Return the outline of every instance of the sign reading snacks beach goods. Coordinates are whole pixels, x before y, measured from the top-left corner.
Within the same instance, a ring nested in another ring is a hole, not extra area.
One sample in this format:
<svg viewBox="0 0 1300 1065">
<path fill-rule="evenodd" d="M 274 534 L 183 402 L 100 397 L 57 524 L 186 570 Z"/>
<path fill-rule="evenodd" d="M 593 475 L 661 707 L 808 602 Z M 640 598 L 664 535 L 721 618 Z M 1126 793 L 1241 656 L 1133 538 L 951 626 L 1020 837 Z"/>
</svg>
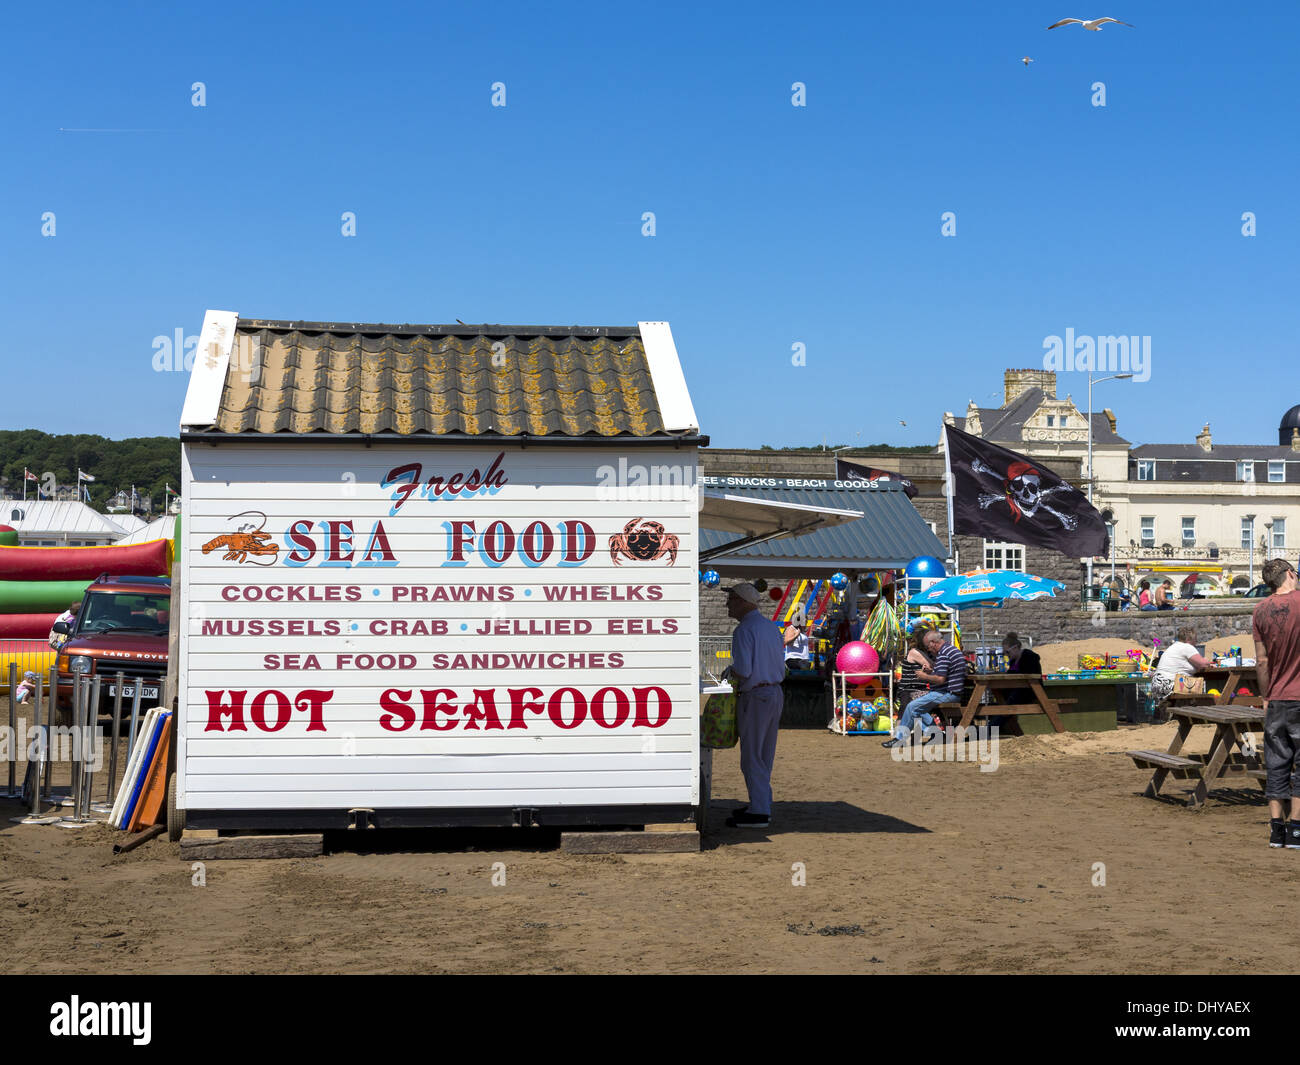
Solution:
<svg viewBox="0 0 1300 1065">
<path fill-rule="evenodd" d="M 683 803 L 698 802 L 697 503 L 694 476 L 640 490 L 611 484 L 618 453 L 591 448 L 318 447 L 233 445 L 186 448 L 182 663 L 182 785 L 186 809 L 428 808 Z M 645 452 L 637 462 L 680 466 L 681 454 Z"/>
</svg>

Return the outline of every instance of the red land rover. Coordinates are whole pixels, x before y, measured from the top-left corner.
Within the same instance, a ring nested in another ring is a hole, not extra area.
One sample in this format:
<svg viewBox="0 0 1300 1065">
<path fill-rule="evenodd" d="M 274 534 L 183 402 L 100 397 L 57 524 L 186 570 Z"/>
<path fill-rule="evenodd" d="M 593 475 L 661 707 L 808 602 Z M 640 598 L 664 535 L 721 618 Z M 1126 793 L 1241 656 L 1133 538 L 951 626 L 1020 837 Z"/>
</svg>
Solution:
<svg viewBox="0 0 1300 1065">
<path fill-rule="evenodd" d="M 117 672 L 122 672 L 122 715 L 129 714 L 137 685 L 141 686 L 141 707 L 151 708 L 159 704 L 167 669 L 170 604 L 170 580 L 164 577 L 104 576 L 95 580 L 86 591 L 76 620 L 54 628 L 70 637 L 59 650 L 57 665 L 59 677 L 58 697 L 60 709 L 71 712 L 74 674 L 100 678 L 99 714 L 111 714 L 118 695 Z"/>
</svg>

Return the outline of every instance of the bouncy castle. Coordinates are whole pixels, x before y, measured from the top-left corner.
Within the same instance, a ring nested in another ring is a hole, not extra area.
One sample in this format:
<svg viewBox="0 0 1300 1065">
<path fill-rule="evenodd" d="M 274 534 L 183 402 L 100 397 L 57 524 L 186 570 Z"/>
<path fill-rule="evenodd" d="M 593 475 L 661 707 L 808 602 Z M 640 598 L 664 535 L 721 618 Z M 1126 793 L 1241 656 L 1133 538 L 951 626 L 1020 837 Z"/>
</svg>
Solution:
<svg viewBox="0 0 1300 1065">
<path fill-rule="evenodd" d="M 8 688 L 11 661 L 16 664 L 19 678 L 27 671 L 46 674 L 54 663 L 55 653 L 48 641 L 51 628 L 59 615 L 80 601 L 91 582 L 103 575 L 170 576 L 173 541 L 164 538 L 136 544 L 86 547 L 19 547 L 17 532 L 10 526 L 0 524 L 0 691 Z"/>
</svg>

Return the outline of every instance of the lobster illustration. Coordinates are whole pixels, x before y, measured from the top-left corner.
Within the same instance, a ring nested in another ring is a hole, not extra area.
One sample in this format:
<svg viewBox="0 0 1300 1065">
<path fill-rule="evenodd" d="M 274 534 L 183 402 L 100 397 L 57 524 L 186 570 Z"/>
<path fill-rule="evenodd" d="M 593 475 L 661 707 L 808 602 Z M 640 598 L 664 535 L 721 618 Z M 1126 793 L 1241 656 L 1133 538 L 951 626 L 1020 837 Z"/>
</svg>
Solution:
<svg viewBox="0 0 1300 1065">
<path fill-rule="evenodd" d="M 252 561 L 256 565 L 273 565 L 278 555 L 279 546 L 268 542 L 272 535 L 262 531 L 267 519 L 263 512 L 247 511 L 233 516 L 230 520 L 249 515 L 257 515 L 261 517 L 261 523 L 255 526 L 251 524 L 241 525 L 236 532 L 217 536 L 202 546 L 202 553 L 207 554 L 218 548 L 226 548 L 226 553 L 222 556 L 225 561 L 250 562 L 249 555 L 260 556 L 271 556 L 270 560 L 263 562 Z"/>
<path fill-rule="evenodd" d="M 637 518 L 626 523 L 623 533 L 612 535 L 609 540 L 611 559 L 614 565 L 620 565 L 620 556 L 639 561 L 652 561 L 668 555 L 668 566 L 675 564 L 680 539 L 674 534 L 666 533 L 663 524 Z"/>
</svg>

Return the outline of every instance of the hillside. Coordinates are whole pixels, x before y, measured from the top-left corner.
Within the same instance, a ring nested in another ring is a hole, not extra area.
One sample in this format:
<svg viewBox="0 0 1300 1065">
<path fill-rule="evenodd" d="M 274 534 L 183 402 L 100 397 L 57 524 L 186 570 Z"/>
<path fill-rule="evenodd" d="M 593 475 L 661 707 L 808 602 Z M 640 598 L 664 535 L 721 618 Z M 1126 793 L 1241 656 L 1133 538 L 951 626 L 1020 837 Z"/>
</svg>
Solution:
<svg viewBox="0 0 1300 1065">
<path fill-rule="evenodd" d="M 93 506 L 102 509 L 108 499 L 119 490 L 129 490 L 133 484 L 142 497 L 151 497 L 155 511 L 163 508 L 165 484 L 178 491 L 180 483 L 180 444 L 178 438 L 161 436 L 112 440 L 96 435 L 75 434 L 53 435 L 36 430 L 0 430 L 0 485 L 11 497 L 23 495 L 23 469 L 28 469 L 38 477 L 38 482 L 28 482 L 29 499 L 38 486 L 48 491 L 51 483 L 58 488 L 58 498 L 63 498 L 65 490 L 75 493 L 77 469 L 95 475 L 96 481 L 87 484 Z"/>
</svg>

